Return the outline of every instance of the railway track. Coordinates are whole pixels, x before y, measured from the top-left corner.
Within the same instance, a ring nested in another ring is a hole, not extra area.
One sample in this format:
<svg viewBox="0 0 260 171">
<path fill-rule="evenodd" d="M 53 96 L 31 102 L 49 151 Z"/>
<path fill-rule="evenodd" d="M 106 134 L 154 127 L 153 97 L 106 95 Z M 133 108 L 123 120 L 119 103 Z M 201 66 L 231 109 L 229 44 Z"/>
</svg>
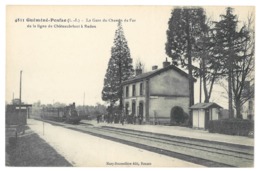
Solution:
<svg viewBox="0 0 260 171">
<path fill-rule="evenodd" d="M 139 131 L 128 129 L 111 127 L 109 126 L 95 127 L 87 124 L 73 125 L 66 124 L 60 123 L 52 122 L 50 123 L 65 127 L 77 131 L 78 131 L 114 141 L 137 147 L 143 149 L 154 152 L 173 157 L 194 163 L 208 167 L 253 167 L 254 163 L 254 148 L 249 146 L 239 145 L 217 142 L 195 139 L 174 136 L 149 132 Z"/>
</svg>

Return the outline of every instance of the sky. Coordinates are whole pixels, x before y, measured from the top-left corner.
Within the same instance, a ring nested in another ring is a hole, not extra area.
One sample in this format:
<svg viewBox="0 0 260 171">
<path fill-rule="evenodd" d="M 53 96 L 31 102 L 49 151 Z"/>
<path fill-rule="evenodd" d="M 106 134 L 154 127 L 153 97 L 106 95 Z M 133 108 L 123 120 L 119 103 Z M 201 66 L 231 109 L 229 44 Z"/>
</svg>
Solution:
<svg viewBox="0 0 260 171">
<path fill-rule="evenodd" d="M 59 102 L 68 104 L 74 102 L 78 105 L 82 105 L 85 92 L 85 105 L 94 105 L 97 103 L 104 103 L 101 98 L 101 93 L 103 86 L 103 82 L 111 52 L 115 31 L 117 27 L 116 19 L 121 19 L 125 22 L 122 23 L 126 39 L 134 62 L 139 58 L 145 65 L 145 70 L 149 71 L 153 65 L 158 65 L 161 69 L 163 60 L 168 56 L 165 54 L 166 32 L 168 26 L 168 22 L 173 6 L 69 6 L 7 6 L 6 49 L 6 102 L 10 102 L 13 97 L 19 98 L 19 78 L 20 70 L 22 70 L 22 101 L 29 103 L 33 103 L 39 100 L 44 104 Z M 220 14 L 225 13 L 225 7 L 221 6 L 213 6 L 211 7 L 204 7 L 208 16 L 213 20 L 218 20 Z M 224 107 L 227 107 L 227 100 L 222 96 L 225 96 L 225 90 L 216 87 L 211 100 L 217 102 Z M 235 12 L 241 21 L 245 21 L 249 13 L 255 9 L 251 7 L 239 6 L 241 7 L 235 7 Z M 97 28 L 53 28 L 56 24 L 66 25 L 71 24 L 78 25 L 78 24 L 95 26 Z M 51 19 L 81 21 L 72 23 L 64 22 L 32 22 L 33 19 L 47 19 Z M 199 101 L 199 86 L 197 81 L 195 88 L 195 102 Z M 39 25 L 51 25 L 52 28 L 39 28 Z M 31 24 L 31 28 L 26 27 Z M 32 28 L 34 24 L 37 28 Z"/>
</svg>

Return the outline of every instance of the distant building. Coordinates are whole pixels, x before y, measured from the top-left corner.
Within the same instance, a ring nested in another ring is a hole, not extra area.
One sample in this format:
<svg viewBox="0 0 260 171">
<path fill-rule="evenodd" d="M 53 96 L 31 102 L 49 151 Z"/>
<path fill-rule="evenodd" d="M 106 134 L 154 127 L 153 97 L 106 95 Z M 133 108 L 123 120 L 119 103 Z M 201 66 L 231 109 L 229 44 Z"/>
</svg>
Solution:
<svg viewBox="0 0 260 171">
<path fill-rule="evenodd" d="M 174 65 L 170 65 L 170 62 L 165 61 L 163 64 L 163 68 L 159 69 L 157 66 L 153 66 L 151 72 L 142 73 L 141 69 L 136 69 L 136 76 L 124 82 L 123 83 L 123 99 L 124 111 L 126 115 L 138 116 L 142 118 L 143 122 L 150 123 L 156 123 L 163 124 L 170 123 L 171 119 L 171 111 L 173 107 L 177 106 L 181 107 L 187 114 L 189 111 L 189 83 L 188 74 L 183 71 Z"/>
<path fill-rule="evenodd" d="M 215 103 L 198 103 L 190 107 L 191 111 L 192 109 L 192 124 L 193 128 L 208 129 L 208 122 L 211 120 L 219 120 L 220 118 L 220 110 L 222 107 Z"/>
</svg>

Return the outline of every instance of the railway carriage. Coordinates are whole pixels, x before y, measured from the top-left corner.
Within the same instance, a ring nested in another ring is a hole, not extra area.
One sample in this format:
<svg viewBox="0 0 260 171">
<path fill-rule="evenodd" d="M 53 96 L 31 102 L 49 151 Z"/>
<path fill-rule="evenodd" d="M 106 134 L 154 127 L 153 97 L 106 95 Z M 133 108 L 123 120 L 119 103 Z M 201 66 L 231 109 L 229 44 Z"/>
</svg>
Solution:
<svg viewBox="0 0 260 171">
<path fill-rule="evenodd" d="M 49 108 L 43 108 L 42 111 L 42 115 L 41 115 L 43 119 L 45 119 L 60 122 L 64 122 L 68 123 L 77 124 L 80 122 L 80 118 L 78 112 L 75 107 L 75 103 L 72 104 L 68 106 L 64 107 L 53 108 L 55 107 Z"/>
</svg>

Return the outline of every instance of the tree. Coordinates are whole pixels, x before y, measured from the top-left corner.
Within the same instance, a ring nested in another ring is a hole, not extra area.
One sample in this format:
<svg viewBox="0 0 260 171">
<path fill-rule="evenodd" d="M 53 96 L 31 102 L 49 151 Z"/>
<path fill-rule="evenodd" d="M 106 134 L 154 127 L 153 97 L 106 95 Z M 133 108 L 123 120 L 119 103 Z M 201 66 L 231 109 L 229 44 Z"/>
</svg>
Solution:
<svg viewBox="0 0 260 171">
<path fill-rule="evenodd" d="M 87 119 L 96 119 L 97 115 L 107 114 L 106 113 L 106 106 L 99 103 L 96 103 L 96 105 L 85 105 L 87 106 L 80 105 L 76 107 L 78 111 L 80 116 Z"/>
<path fill-rule="evenodd" d="M 140 58 L 138 58 L 135 63 L 135 69 L 141 69 L 143 72 L 145 70 L 145 66 L 144 62 L 141 61 Z"/>
<path fill-rule="evenodd" d="M 237 31 L 238 27 L 237 28 L 238 21 L 237 16 L 233 14 L 233 9 L 229 7 L 226 10 L 226 14 L 224 15 L 220 15 L 221 19 L 220 21 L 215 23 L 215 31 L 214 29 L 215 36 L 215 40 L 216 44 L 214 47 L 214 61 L 217 63 L 214 65 L 217 65 L 221 67 L 222 74 L 221 75 L 227 78 L 228 82 L 228 98 L 230 118 L 234 118 L 232 98 L 233 97 L 232 92 L 232 84 L 235 73 L 236 72 L 241 69 L 240 68 L 239 63 L 242 59 L 241 55 L 243 55 L 244 44 L 248 38 L 248 34 L 247 33 L 244 29 L 244 27 Z"/>
<path fill-rule="evenodd" d="M 194 103 L 194 87 L 193 72 L 199 68 L 193 66 L 192 61 L 196 60 L 196 57 L 194 55 L 198 50 L 197 44 L 197 40 L 201 37 L 206 30 L 207 29 L 205 12 L 203 8 L 176 8 L 172 10 L 171 17 L 168 23 L 167 37 L 166 48 L 166 54 L 171 57 L 175 65 L 181 64 L 182 67 L 186 67 L 188 69 L 189 79 L 189 93 L 190 99 L 189 106 L 192 106 Z"/>
<path fill-rule="evenodd" d="M 32 106 L 35 107 L 41 107 L 41 101 L 39 99 L 38 101 L 33 103 Z"/>
<path fill-rule="evenodd" d="M 54 108 L 63 107 L 68 106 L 64 103 L 56 102 L 52 105 Z"/>
<path fill-rule="evenodd" d="M 241 109 L 243 104 L 253 97 L 254 95 L 254 85 L 252 84 L 254 81 L 254 53 L 255 47 L 254 49 L 255 44 L 254 37 L 254 31 L 255 30 L 251 29 L 253 23 L 253 19 L 252 15 L 248 17 L 247 25 L 246 23 L 243 28 L 241 30 L 241 34 L 245 35 L 249 35 L 248 36 L 243 43 L 241 55 L 239 60 L 236 61 L 236 65 L 239 68 L 235 70 L 232 75 L 232 85 L 233 97 L 234 105 L 236 110 L 237 118 L 243 119 L 242 118 Z M 242 37 L 243 38 L 246 36 Z"/>
<path fill-rule="evenodd" d="M 177 124 L 181 124 L 185 123 L 185 120 L 186 122 L 189 118 L 188 114 L 184 112 L 183 108 L 179 106 L 176 106 L 172 108 L 171 111 L 171 125 Z"/>
<path fill-rule="evenodd" d="M 117 81 L 118 79 L 118 74 L 116 70 L 119 67 L 116 64 L 115 59 L 111 57 L 109 61 L 108 66 L 104 80 L 104 86 L 102 92 L 102 100 L 111 102 L 110 103 L 110 105 L 114 105 L 114 104 L 117 100 L 118 102 L 119 94 L 118 90 L 120 85 L 119 85 Z"/>
<path fill-rule="evenodd" d="M 203 87 L 204 97 L 204 102 L 207 103 L 210 101 L 211 95 L 213 90 L 214 84 L 218 81 L 223 77 L 221 72 L 222 72 L 221 66 L 216 62 L 215 57 L 214 49 L 216 45 L 216 40 L 214 32 L 214 23 L 208 19 L 207 23 L 206 24 L 207 26 L 205 30 L 202 34 L 203 35 L 199 37 L 197 41 L 197 45 L 198 51 L 194 53 L 194 56 L 199 59 L 200 67 L 198 71 L 197 75 L 199 75 L 202 80 L 202 83 L 200 81 L 200 85 L 201 87 L 201 83 Z"/>
<path fill-rule="evenodd" d="M 114 44 L 111 49 L 111 57 L 109 61 L 108 66 L 104 80 L 104 86 L 102 92 L 102 99 L 105 101 L 109 102 L 112 107 L 118 100 L 119 102 L 119 107 L 121 111 L 122 109 L 122 95 L 123 91 L 121 86 L 122 82 L 128 79 L 133 76 L 134 72 L 133 73 L 132 59 L 130 55 L 130 52 L 128 47 L 126 38 L 125 38 L 121 22 L 118 22 L 118 27 L 115 33 Z"/>
</svg>

